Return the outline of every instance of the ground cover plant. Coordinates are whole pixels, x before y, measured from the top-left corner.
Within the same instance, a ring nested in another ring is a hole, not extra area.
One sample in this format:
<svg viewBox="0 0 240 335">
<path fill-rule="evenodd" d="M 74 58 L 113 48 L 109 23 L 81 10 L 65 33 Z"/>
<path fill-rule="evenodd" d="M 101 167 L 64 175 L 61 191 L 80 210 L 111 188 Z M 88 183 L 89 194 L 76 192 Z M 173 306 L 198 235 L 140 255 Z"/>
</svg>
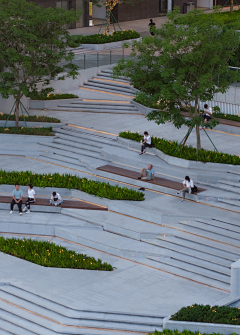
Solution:
<svg viewBox="0 0 240 335">
<path fill-rule="evenodd" d="M 103 264 L 100 259 L 96 260 L 95 258 L 82 254 L 78 254 L 74 251 L 66 249 L 65 247 L 59 246 L 49 242 L 45 241 L 38 241 L 29 239 L 25 239 L 7 238 L 0 237 L 0 251 L 6 254 L 8 254 L 28 261 L 45 267 L 66 268 L 83 269 L 94 270 L 113 271 L 113 266 L 105 262 Z"/>
<path fill-rule="evenodd" d="M 87 36 L 75 35 L 72 36 L 72 40 L 69 44 L 69 46 L 73 48 L 77 47 L 81 44 L 99 44 L 108 43 L 126 40 L 138 38 L 141 36 L 138 32 L 131 30 L 125 30 L 123 31 L 116 31 L 111 34 L 112 35 L 102 34 L 96 34 Z"/>
<path fill-rule="evenodd" d="M 180 332 L 177 330 L 172 331 L 167 329 L 162 330 L 164 331 L 157 331 L 157 330 L 152 334 L 147 334 L 150 335 L 221 335 L 220 333 L 206 334 L 207 333 L 202 334 L 198 331 L 194 332 L 186 330 L 185 330 L 181 332 Z M 237 335 L 234 333 L 232 334 L 228 334 L 231 335 Z"/>
<path fill-rule="evenodd" d="M 49 117 L 42 115 L 37 116 L 35 115 L 24 115 L 24 118 L 21 116 L 19 117 L 19 121 L 24 121 L 24 119 L 25 117 L 26 122 L 40 122 L 55 123 L 59 123 L 61 122 L 60 119 L 55 118 L 51 117 Z M 7 120 L 9 114 L 5 114 L 0 112 L 0 120 Z M 8 120 L 10 121 L 15 120 L 15 116 L 11 114 Z"/>
<path fill-rule="evenodd" d="M 208 150 L 202 149 L 198 151 L 198 159 L 197 158 L 197 149 L 191 146 L 178 147 L 179 145 L 178 141 L 173 141 L 167 140 L 163 138 L 151 137 L 151 142 L 155 147 L 157 149 L 168 155 L 189 160 L 197 160 L 204 162 L 210 162 L 226 164 L 240 165 L 240 157 L 236 155 L 232 155 L 225 153 L 220 152 L 220 153 Z M 144 135 L 134 132 L 126 131 L 119 133 L 119 137 L 130 139 L 135 141 L 140 142 Z M 175 151 L 178 148 L 176 152 Z"/>
<path fill-rule="evenodd" d="M 141 192 L 126 188 L 127 187 L 120 187 L 117 185 L 113 186 L 108 183 L 103 182 L 95 181 L 85 178 L 81 178 L 77 176 L 69 174 L 65 174 L 61 175 L 57 173 L 51 174 L 36 174 L 30 171 L 14 172 L 7 172 L 0 169 L 0 184 L 15 185 L 17 182 L 21 185 L 27 185 L 30 183 L 37 187 L 50 187 L 59 188 L 76 189 L 99 197 L 104 198 L 116 200 L 129 200 L 140 201 L 144 200 L 144 194 Z"/>
<path fill-rule="evenodd" d="M 52 131 L 52 127 L 45 128 L 43 127 L 37 127 L 39 128 L 31 127 L 33 128 L 26 127 L 28 128 L 22 127 L 8 127 L 10 128 L 4 127 L 6 128 L 0 127 L 0 133 L 9 134 L 29 135 L 46 136 L 53 136 L 56 134 Z"/>
<path fill-rule="evenodd" d="M 29 96 L 33 100 L 49 100 L 66 99 L 79 98 L 79 96 L 69 93 L 49 93 L 35 92 Z"/>
<path fill-rule="evenodd" d="M 234 307 L 222 306 L 218 306 L 202 305 L 194 304 L 194 305 L 181 308 L 178 312 L 171 316 L 170 320 L 180 321 L 199 322 L 208 323 L 227 324 L 240 325 L 240 309 Z"/>
</svg>

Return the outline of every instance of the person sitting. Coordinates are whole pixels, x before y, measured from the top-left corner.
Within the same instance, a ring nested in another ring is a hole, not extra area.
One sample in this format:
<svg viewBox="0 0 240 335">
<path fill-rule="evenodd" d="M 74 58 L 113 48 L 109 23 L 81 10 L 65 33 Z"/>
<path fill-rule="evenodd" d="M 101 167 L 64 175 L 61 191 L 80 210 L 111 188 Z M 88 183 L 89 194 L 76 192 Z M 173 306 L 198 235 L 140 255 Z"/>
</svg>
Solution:
<svg viewBox="0 0 240 335">
<path fill-rule="evenodd" d="M 57 206 L 62 204 L 63 202 L 63 201 L 59 193 L 53 192 L 51 196 L 50 203 L 51 204 Z"/>
<path fill-rule="evenodd" d="M 144 133 L 144 136 L 141 143 L 141 151 L 140 155 L 143 155 L 141 154 L 145 153 L 145 149 L 146 147 L 150 147 L 151 145 L 151 137 L 146 130 Z"/>
<path fill-rule="evenodd" d="M 147 169 L 143 168 L 141 172 L 141 176 L 137 178 L 139 179 L 148 181 L 153 180 L 155 184 L 156 181 L 154 173 L 155 174 L 153 167 L 153 165 L 151 164 L 149 164 Z"/>
<path fill-rule="evenodd" d="M 36 202 L 36 194 L 33 188 L 33 185 L 32 184 L 28 184 L 28 200 L 26 202 L 25 208 L 23 209 L 24 213 L 26 210 L 26 213 L 30 213 L 30 203 L 32 203 Z"/>
<path fill-rule="evenodd" d="M 213 111 L 212 113 L 212 108 L 210 107 L 206 104 L 204 106 L 204 114 L 203 112 L 202 116 L 204 119 L 204 124 L 206 124 L 211 118 Z M 199 128 L 201 129 L 206 128 L 204 127 L 206 126 Z"/>
<path fill-rule="evenodd" d="M 13 198 L 11 202 L 10 209 L 10 214 L 14 213 L 13 212 L 14 205 L 17 204 L 18 206 L 19 211 L 19 215 L 22 215 L 22 204 L 23 192 L 24 191 L 20 190 L 20 187 L 18 183 L 15 184 L 15 189 L 13 190 L 12 195 Z"/>
<path fill-rule="evenodd" d="M 193 181 L 189 176 L 185 176 L 185 181 L 184 179 L 183 184 L 184 188 L 176 193 L 179 194 L 180 194 L 181 191 L 182 195 L 182 199 L 181 202 L 185 201 L 185 196 L 187 192 L 190 194 L 195 192 L 197 191 L 197 187 L 194 185 Z"/>
<path fill-rule="evenodd" d="M 149 28 L 150 33 L 153 37 L 155 35 L 156 25 L 154 21 L 153 23 L 153 19 L 150 19 Z"/>
</svg>

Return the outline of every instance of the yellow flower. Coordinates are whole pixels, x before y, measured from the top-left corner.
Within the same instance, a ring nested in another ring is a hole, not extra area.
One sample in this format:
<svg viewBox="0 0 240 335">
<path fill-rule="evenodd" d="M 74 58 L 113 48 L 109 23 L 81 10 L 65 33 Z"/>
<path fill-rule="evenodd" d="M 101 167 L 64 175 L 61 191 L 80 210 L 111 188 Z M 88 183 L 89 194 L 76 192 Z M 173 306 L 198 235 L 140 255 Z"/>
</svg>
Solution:
<svg viewBox="0 0 240 335">
<path fill-rule="evenodd" d="M 8 131 L 9 129 L 10 128 L 5 128 L 4 131 Z"/>
<path fill-rule="evenodd" d="M 21 129 L 24 129 L 24 127 L 21 127 Z"/>
</svg>

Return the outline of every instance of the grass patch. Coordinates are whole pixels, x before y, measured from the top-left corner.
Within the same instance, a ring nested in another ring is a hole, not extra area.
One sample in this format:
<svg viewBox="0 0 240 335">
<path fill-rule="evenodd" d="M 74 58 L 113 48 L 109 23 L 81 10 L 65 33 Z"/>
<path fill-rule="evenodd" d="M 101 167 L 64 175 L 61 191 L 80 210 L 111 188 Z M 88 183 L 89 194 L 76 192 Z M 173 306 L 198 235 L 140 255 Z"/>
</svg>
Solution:
<svg viewBox="0 0 240 335">
<path fill-rule="evenodd" d="M 58 94 L 53 93 L 49 93 L 47 94 L 39 92 L 36 92 L 30 96 L 31 100 L 49 100 L 66 99 L 79 98 L 79 96 L 69 93 L 56 93 Z"/>
<path fill-rule="evenodd" d="M 76 252 L 54 244 L 49 242 L 42 241 L 38 241 L 27 239 L 22 240 L 14 238 L 6 238 L 0 237 L 0 251 L 6 254 L 8 254 L 28 261 L 45 267 L 63 268 L 84 269 L 92 270 L 113 271 L 113 266 L 105 262 L 103 264 L 100 259 L 96 260 L 95 258 L 82 254 L 77 254 Z"/>
<path fill-rule="evenodd" d="M 177 141 L 173 141 L 167 140 L 163 138 L 151 137 L 152 144 L 159 150 L 168 155 L 184 159 L 190 160 L 197 161 L 197 149 L 191 146 L 180 147 L 176 152 L 174 152 L 177 148 L 179 144 Z M 198 151 L 198 161 L 207 162 L 220 163 L 225 164 L 240 165 L 240 160 L 239 156 L 220 152 L 220 153 L 208 150 L 202 149 Z M 140 142 L 143 137 L 141 134 L 128 131 L 119 133 L 119 137 L 130 139 L 135 141 Z"/>
<path fill-rule="evenodd" d="M 208 323 L 227 324 L 236 325 L 240 325 L 240 310 L 235 307 L 220 306 L 200 305 L 196 304 L 194 305 L 181 308 L 178 312 L 171 316 L 170 320 L 180 321 L 199 322 Z"/>
<path fill-rule="evenodd" d="M 7 128 L 0 127 L 0 133 L 11 134 L 29 135 L 48 136 L 54 136 L 54 134 L 56 133 L 52 132 L 52 127 L 46 128 L 42 127 L 37 128 L 33 127 L 32 128 L 16 127 L 11 127 Z"/>
<path fill-rule="evenodd" d="M 24 115 L 26 122 L 40 122 L 55 123 L 59 123 L 61 122 L 60 119 L 55 118 L 51 117 L 49 117 L 42 115 L 38 116 L 34 115 Z M 9 114 L 6 114 L 0 113 L 0 120 L 7 120 Z M 10 115 L 9 119 L 8 120 L 10 121 L 15 121 L 15 115 Z M 23 116 L 19 116 L 19 121 L 24 121 L 24 120 Z"/>
<path fill-rule="evenodd" d="M 71 36 L 71 40 L 69 43 L 69 47 L 74 48 L 75 48 L 82 44 L 101 44 L 114 42 L 132 39 L 139 38 L 140 36 L 141 35 L 137 32 L 132 30 L 126 30 L 122 31 L 118 31 L 114 32 L 110 35 L 102 34 L 97 34 L 86 36 L 77 35 L 73 35 Z"/>
<path fill-rule="evenodd" d="M 117 185 L 113 186 L 108 183 L 103 182 L 95 181 L 85 178 L 81 178 L 77 176 L 69 174 L 61 175 L 57 173 L 51 174 L 36 174 L 30 171 L 14 172 L 7 172 L 0 169 L 0 184 L 15 185 L 17 182 L 21 185 L 27 185 L 30 183 L 35 186 L 44 188 L 46 187 L 59 188 L 76 189 L 85 192 L 89 194 L 95 195 L 101 198 L 105 198 L 115 200 L 121 200 L 144 201 L 144 194 L 141 192 L 126 188 L 127 187 L 120 187 Z"/>
</svg>

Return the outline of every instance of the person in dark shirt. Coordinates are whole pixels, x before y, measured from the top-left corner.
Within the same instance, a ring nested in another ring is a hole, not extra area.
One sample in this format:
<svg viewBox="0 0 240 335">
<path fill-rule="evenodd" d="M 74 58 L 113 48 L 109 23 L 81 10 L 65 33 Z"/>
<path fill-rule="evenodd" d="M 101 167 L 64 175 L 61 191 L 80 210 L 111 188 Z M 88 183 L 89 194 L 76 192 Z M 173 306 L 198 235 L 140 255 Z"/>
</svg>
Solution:
<svg viewBox="0 0 240 335">
<path fill-rule="evenodd" d="M 156 25 L 153 21 L 153 19 L 150 19 L 149 27 L 150 33 L 153 37 L 155 34 Z"/>
</svg>

